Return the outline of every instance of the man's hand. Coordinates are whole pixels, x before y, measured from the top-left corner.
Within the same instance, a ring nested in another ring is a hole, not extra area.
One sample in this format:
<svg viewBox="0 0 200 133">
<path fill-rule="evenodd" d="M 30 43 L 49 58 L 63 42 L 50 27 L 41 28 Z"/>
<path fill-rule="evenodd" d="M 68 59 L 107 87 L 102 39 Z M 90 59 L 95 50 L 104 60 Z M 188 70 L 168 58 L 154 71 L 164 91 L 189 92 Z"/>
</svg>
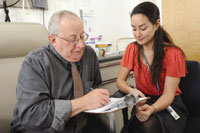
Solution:
<svg viewBox="0 0 200 133">
<path fill-rule="evenodd" d="M 72 107 L 72 111 L 71 116 L 72 117 L 80 113 L 81 112 L 88 110 L 93 109 L 99 108 L 103 106 L 109 102 L 109 91 L 105 89 L 93 89 L 95 90 L 91 91 L 87 94 L 79 98 L 71 100 Z"/>
<path fill-rule="evenodd" d="M 84 104 L 83 103 L 84 107 L 84 110 L 87 110 L 99 108 L 103 106 L 109 102 L 109 91 L 105 89 L 93 89 L 95 90 L 91 91 L 87 94 L 81 98 L 83 100 Z"/>
</svg>

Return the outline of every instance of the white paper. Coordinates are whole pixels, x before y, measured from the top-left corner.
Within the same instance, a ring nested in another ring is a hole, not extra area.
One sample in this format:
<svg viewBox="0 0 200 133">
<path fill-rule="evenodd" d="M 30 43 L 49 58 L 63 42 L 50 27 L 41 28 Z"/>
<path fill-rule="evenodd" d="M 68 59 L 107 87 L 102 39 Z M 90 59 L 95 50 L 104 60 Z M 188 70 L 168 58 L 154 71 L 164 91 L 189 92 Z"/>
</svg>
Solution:
<svg viewBox="0 0 200 133">
<path fill-rule="evenodd" d="M 108 103 L 104 106 L 103 107 L 91 110 L 84 111 L 84 112 L 89 113 L 108 113 L 117 111 L 130 106 L 132 105 L 133 106 L 139 102 L 145 100 L 149 98 L 150 97 L 136 98 L 130 94 L 129 94 L 125 96 L 120 98 L 110 98 L 110 102 Z M 131 100 L 132 99 L 127 100 L 127 98 L 135 98 Z"/>
</svg>

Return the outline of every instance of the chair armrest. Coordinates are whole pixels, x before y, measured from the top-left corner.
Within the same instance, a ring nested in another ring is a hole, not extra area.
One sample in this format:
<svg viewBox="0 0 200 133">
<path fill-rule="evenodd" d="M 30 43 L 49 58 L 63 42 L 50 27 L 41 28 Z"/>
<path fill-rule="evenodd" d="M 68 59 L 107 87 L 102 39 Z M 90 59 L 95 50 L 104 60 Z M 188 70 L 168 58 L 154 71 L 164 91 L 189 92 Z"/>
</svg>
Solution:
<svg viewBox="0 0 200 133">
<path fill-rule="evenodd" d="M 105 132 L 110 133 L 116 133 L 116 129 L 115 122 L 114 114 L 112 113 L 108 113 L 104 114 L 96 114 L 96 118 L 97 116 L 99 121 L 100 120 L 102 124 L 103 122 L 104 127 L 108 130 Z"/>
<path fill-rule="evenodd" d="M 126 95 L 127 94 L 119 90 L 117 91 L 112 95 L 109 97 L 113 97 L 118 98 L 122 97 Z"/>
<path fill-rule="evenodd" d="M 126 95 L 127 94 L 119 90 L 117 91 L 109 97 L 113 97 L 118 98 L 122 97 Z M 134 88 L 134 86 L 130 85 L 128 85 L 132 88 Z"/>
<path fill-rule="evenodd" d="M 123 120 L 124 126 L 128 121 L 128 107 L 127 107 L 123 109 L 122 110 Z M 118 98 L 122 97 L 126 95 L 127 94 L 119 90 L 117 91 L 112 95 L 109 97 L 113 97 Z"/>
</svg>

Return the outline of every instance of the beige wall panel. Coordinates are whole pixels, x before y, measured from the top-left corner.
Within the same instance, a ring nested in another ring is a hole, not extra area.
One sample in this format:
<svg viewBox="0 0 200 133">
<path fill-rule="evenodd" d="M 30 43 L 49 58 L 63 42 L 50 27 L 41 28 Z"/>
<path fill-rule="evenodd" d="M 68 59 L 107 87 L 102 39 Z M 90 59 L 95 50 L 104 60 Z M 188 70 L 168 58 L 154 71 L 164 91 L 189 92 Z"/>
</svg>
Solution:
<svg viewBox="0 0 200 133">
<path fill-rule="evenodd" d="M 176 45 L 178 45 L 185 53 L 188 60 L 195 60 L 200 61 L 200 0 L 162 0 L 163 26 L 170 34 L 172 37 Z"/>
</svg>

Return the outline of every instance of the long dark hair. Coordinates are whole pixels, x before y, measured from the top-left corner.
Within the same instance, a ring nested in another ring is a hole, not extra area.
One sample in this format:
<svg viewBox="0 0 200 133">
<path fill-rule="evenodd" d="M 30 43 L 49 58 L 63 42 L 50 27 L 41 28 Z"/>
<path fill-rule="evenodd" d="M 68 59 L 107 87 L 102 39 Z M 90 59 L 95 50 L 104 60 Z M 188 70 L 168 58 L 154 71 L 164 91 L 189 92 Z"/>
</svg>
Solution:
<svg viewBox="0 0 200 133">
<path fill-rule="evenodd" d="M 163 60 L 164 56 L 164 47 L 167 46 L 171 46 L 178 47 L 174 45 L 171 44 L 174 44 L 169 34 L 160 26 L 159 26 L 154 36 L 154 57 L 153 62 L 150 69 L 151 69 L 151 79 L 152 83 L 156 84 L 157 81 L 159 81 L 162 65 Z M 150 2 L 144 2 L 138 5 L 132 10 L 131 17 L 136 14 L 140 14 L 145 15 L 152 24 L 155 25 L 158 19 L 160 19 L 160 15 L 158 7 L 154 4 Z M 139 67 L 141 68 L 140 58 L 141 50 L 144 48 L 136 42 L 136 44 L 138 47 L 138 59 Z"/>
</svg>

